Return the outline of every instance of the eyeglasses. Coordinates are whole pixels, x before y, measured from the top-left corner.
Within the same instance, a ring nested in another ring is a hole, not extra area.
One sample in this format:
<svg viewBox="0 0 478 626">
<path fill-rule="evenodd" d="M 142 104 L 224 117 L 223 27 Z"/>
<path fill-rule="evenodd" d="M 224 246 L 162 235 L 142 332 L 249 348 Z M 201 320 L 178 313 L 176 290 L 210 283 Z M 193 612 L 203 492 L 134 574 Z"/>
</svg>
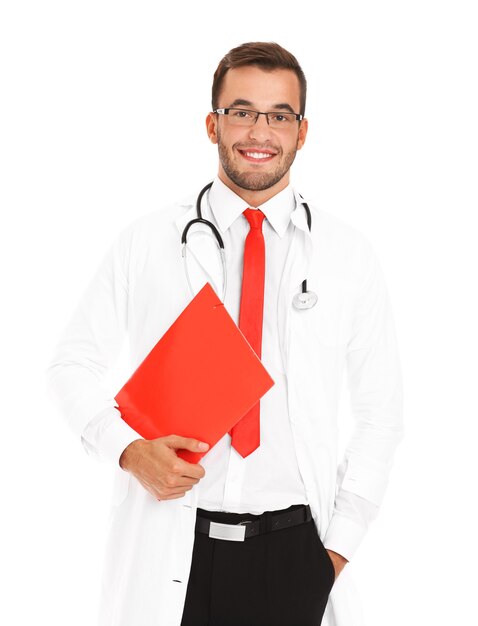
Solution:
<svg viewBox="0 0 478 626">
<path fill-rule="evenodd" d="M 212 111 L 215 113 L 227 116 L 228 123 L 232 125 L 243 126 L 253 126 L 257 121 L 260 114 L 266 116 L 268 125 L 273 128 L 282 128 L 284 129 L 291 128 L 295 121 L 301 121 L 304 117 L 303 115 L 294 113 L 284 112 L 261 112 L 253 110 L 249 110 L 240 108 L 219 108 Z"/>
</svg>

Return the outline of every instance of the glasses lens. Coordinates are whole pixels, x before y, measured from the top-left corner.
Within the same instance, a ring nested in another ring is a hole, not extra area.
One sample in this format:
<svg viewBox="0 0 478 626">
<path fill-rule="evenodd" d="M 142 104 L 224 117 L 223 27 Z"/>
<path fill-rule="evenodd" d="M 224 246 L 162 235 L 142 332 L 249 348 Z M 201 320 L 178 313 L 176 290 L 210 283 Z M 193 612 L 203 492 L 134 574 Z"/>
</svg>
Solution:
<svg viewBox="0 0 478 626">
<path fill-rule="evenodd" d="M 256 122 L 257 114 L 253 111 L 236 108 L 230 108 L 227 118 L 230 123 L 235 125 L 248 126 L 252 125 Z"/>
<path fill-rule="evenodd" d="M 230 108 L 227 117 L 229 123 L 234 125 L 247 126 L 251 126 L 255 124 L 258 114 L 256 111 L 237 108 Z M 270 126 L 274 128 L 284 128 L 282 129 L 290 128 L 296 120 L 296 114 L 280 112 L 271 112 L 267 114 L 269 123 Z"/>
<path fill-rule="evenodd" d="M 269 122 L 270 126 L 276 128 L 282 127 L 283 128 L 287 128 L 291 126 L 296 120 L 295 114 L 274 112 L 268 114 Z"/>
</svg>

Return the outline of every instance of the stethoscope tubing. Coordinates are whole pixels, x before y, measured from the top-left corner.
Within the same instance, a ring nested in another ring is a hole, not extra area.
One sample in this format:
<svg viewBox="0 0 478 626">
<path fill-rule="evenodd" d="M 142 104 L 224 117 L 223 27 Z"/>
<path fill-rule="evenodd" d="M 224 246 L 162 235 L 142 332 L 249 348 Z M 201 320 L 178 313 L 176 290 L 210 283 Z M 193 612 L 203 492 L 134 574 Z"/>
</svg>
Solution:
<svg viewBox="0 0 478 626">
<path fill-rule="evenodd" d="M 187 237 L 189 230 L 193 225 L 198 223 L 203 224 L 211 229 L 219 245 L 222 260 L 224 280 L 223 297 L 222 301 L 224 302 L 226 293 L 227 273 L 224 242 L 218 229 L 213 223 L 202 216 L 201 202 L 204 196 L 210 189 L 214 181 L 205 185 L 198 195 L 196 202 L 196 209 L 197 217 L 186 224 L 181 237 L 182 251 L 188 283 L 192 293 L 194 293 L 187 268 L 187 263 L 186 259 L 187 251 Z M 313 292 L 307 291 L 307 278 L 302 283 L 302 291 L 294 297 L 293 302 L 294 306 L 298 309 L 303 309 L 310 308 L 316 304 L 317 300 L 317 295 Z M 304 200 L 302 203 L 306 212 L 307 223 L 310 233 L 312 226 L 312 220 L 310 208 Z"/>
</svg>

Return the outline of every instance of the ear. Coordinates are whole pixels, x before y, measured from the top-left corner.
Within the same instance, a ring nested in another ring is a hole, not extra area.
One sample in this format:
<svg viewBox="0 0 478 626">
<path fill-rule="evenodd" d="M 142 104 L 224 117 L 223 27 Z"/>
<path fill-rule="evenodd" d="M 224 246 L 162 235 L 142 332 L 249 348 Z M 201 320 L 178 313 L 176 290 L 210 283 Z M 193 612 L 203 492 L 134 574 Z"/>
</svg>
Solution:
<svg viewBox="0 0 478 626">
<path fill-rule="evenodd" d="M 299 129 L 298 138 L 297 150 L 301 149 L 305 142 L 306 137 L 308 129 L 308 120 L 306 119 L 302 119 L 304 120 L 301 120 Z"/>
<path fill-rule="evenodd" d="M 213 113 L 209 113 L 206 118 L 206 127 L 208 136 L 210 140 L 213 144 L 218 144 L 217 129 L 217 124 L 218 118 L 217 114 Z"/>
</svg>

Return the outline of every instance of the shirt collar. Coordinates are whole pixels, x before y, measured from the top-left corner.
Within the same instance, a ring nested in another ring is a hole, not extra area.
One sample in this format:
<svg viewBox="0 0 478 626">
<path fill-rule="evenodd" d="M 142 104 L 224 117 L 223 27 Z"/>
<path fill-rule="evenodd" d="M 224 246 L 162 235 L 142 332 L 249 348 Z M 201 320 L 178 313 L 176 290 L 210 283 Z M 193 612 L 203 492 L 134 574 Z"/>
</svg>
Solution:
<svg viewBox="0 0 478 626">
<path fill-rule="evenodd" d="M 274 196 L 266 202 L 258 207 L 250 207 L 247 203 L 228 187 L 217 177 L 216 177 L 210 191 L 209 199 L 212 212 L 221 232 L 225 232 L 246 208 L 259 208 L 266 216 L 271 225 L 279 236 L 283 237 L 287 229 L 292 214 L 296 207 L 296 195 L 290 185 Z"/>
</svg>

